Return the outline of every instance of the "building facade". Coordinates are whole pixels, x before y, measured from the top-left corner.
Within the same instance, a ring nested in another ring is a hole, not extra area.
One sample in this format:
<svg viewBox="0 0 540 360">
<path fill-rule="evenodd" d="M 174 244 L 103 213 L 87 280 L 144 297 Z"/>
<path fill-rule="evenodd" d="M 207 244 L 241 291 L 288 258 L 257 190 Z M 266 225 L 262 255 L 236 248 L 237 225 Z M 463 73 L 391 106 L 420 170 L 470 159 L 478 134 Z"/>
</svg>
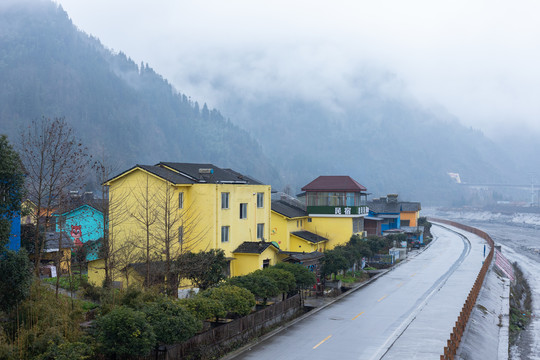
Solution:
<svg viewBox="0 0 540 360">
<path fill-rule="evenodd" d="M 116 176 L 105 183 L 109 188 L 109 240 L 117 250 L 128 244 L 135 248 L 140 256 L 146 256 L 146 251 L 150 247 L 154 261 L 163 261 L 165 251 L 174 258 L 187 251 L 196 252 L 222 248 L 230 262 L 229 272 L 231 276 L 241 275 L 256 270 L 251 254 L 249 262 L 242 262 L 236 254 L 241 254 L 243 243 L 265 243 L 270 241 L 270 208 L 271 198 L 269 186 L 229 169 L 223 169 L 211 164 L 176 163 L 162 162 L 154 166 L 138 165 Z M 104 279 L 103 262 L 99 259 L 89 264 L 89 280 L 98 284 Z M 257 264 L 269 263 L 274 265 L 278 258 L 271 252 L 266 251 L 257 255 Z"/>
</svg>

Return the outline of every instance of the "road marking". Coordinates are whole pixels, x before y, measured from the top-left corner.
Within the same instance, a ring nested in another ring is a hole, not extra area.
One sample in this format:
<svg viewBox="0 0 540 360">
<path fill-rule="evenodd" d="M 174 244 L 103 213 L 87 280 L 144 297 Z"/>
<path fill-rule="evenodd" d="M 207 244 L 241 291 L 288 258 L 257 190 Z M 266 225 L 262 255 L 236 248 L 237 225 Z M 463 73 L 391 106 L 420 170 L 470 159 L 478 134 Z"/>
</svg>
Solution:
<svg viewBox="0 0 540 360">
<path fill-rule="evenodd" d="M 379 302 L 386 298 L 388 296 L 386 295 L 385 295 L 379 299 L 378 302 Z"/>
<path fill-rule="evenodd" d="M 362 312 L 360 313 L 351 319 L 354 320 L 364 313 L 365 312 Z"/>
<path fill-rule="evenodd" d="M 401 283 L 397 285 L 397 287 L 401 287 L 404 283 L 405 282 L 401 282 Z"/>
<path fill-rule="evenodd" d="M 413 277 L 417 274 L 415 273 L 410 276 Z"/>
<path fill-rule="evenodd" d="M 318 347 L 326 341 L 332 337 L 332 335 L 330 335 L 328 336 L 312 348 L 315 349 Z"/>
</svg>

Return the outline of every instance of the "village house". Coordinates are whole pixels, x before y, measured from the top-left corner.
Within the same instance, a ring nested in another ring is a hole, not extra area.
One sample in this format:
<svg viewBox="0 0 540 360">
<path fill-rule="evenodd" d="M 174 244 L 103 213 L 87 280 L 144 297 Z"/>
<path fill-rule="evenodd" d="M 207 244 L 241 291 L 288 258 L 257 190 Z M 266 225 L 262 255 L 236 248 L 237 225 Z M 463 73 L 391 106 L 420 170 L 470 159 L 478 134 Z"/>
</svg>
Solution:
<svg viewBox="0 0 540 360">
<path fill-rule="evenodd" d="M 177 255 L 189 251 L 196 252 L 222 248 L 229 262 L 229 272 L 231 276 L 243 275 L 266 266 L 273 265 L 278 261 L 276 245 L 270 244 L 270 187 L 233 170 L 220 168 L 212 164 L 202 164 L 162 162 L 155 165 L 137 165 L 108 180 L 105 185 L 109 187 L 109 240 L 116 250 L 119 262 L 121 256 L 131 256 L 133 265 L 141 262 L 148 249 L 156 262 L 164 260 L 165 245 L 169 254 Z M 103 258 L 88 263 L 89 282 L 100 285 L 105 277 Z M 114 281 L 123 281 L 118 269 Z M 122 248 L 133 251 L 129 254 L 120 252 Z M 130 259 L 124 259 L 128 264 Z"/>
</svg>

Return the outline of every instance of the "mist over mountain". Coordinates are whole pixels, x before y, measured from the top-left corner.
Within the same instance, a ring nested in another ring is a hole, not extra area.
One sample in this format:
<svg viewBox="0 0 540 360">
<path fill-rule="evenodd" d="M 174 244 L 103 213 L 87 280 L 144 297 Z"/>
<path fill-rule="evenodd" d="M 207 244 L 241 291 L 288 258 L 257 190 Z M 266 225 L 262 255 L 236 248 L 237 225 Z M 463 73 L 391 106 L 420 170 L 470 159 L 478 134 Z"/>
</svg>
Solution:
<svg viewBox="0 0 540 360">
<path fill-rule="evenodd" d="M 460 189 L 448 176 L 448 172 L 458 172 L 464 181 L 473 183 L 522 181 L 520 173 L 508 151 L 487 138 L 480 131 L 461 126 L 457 119 L 443 109 L 427 108 L 408 96 L 395 76 L 377 70 L 360 68 L 346 80 L 348 91 L 333 91 L 324 86 L 308 89 L 303 93 L 266 87 L 263 80 L 256 87 L 239 89 L 231 79 L 236 74 L 224 74 L 218 79 L 210 79 L 214 91 L 220 94 L 219 110 L 208 108 L 201 98 L 202 104 L 179 92 L 147 64 L 136 64 L 125 53 L 115 53 L 105 48 L 98 40 L 77 29 L 60 6 L 44 0 L 28 0 L 0 7 L 0 133 L 7 133 L 11 142 L 17 142 L 20 127 L 42 116 L 67 118 L 94 155 L 107 154 L 123 168 L 139 163 L 155 163 L 159 161 L 190 162 L 209 162 L 246 173 L 272 185 L 277 191 L 287 187 L 294 193 L 318 175 L 350 175 L 365 186 L 376 196 L 396 192 L 406 199 L 433 203 L 450 202 L 461 196 Z M 195 81 L 200 74 L 193 73 Z M 311 90 L 314 96 L 305 96 Z"/>
<path fill-rule="evenodd" d="M 105 48 L 98 40 L 78 30 L 63 9 L 52 2 L 36 0 L 9 4 L 0 8 L 0 132 L 7 133 L 13 143 L 18 142 L 18 132 L 21 126 L 41 117 L 66 117 L 93 154 L 101 158 L 103 152 L 123 168 L 139 163 L 156 163 L 160 161 L 193 162 L 209 162 L 241 171 L 267 182 L 280 178 L 262 151 L 259 144 L 246 132 L 222 116 L 220 112 L 190 99 L 187 95 L 179 93 L 147 64 L 136 64 L 123 53 L 114 53 Z"/>
<path fill-rule="evenodd" d="M 219 107 L 239 124 L 250 131 L 261 143 L 264 150 L 283 161 L 283 176 L 285 184 L 305 184 L 319 174 L 346 174 L 352 176 L 366 186 L 375 196 L 396 192 L 407 198 L 432 202 L 451 201 L 461 197 L 461 189 L 449 178 L 448 172 L 459 173 L 463 181 L 471 183 L 503 183 L 520 180 L 513 159 L 509 156 L 508 151 L 484 136 L 481 131 L 462 126 L 457 119 L 442 108 L 426 108 L 410 97 L 394 75 L 360 69 L 357 74 L 352 74 L 346 90 L 325 91 L 310 98 L 303 93 L 274 92 L 270 95 L 252 88 L 249 96 L 242 96 L 242 90 L 234 88 L 234 83 L 227 83 L 223 78 L 212 83 L 221 88 Z"/>
</svg>

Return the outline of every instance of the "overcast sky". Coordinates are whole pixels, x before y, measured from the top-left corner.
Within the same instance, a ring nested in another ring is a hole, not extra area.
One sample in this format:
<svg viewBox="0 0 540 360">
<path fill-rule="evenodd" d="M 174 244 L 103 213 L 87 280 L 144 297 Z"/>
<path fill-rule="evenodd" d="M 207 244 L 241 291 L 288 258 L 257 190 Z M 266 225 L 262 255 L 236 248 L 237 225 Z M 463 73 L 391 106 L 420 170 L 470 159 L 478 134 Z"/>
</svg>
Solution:
<svg viewBox="0 0 540 360">
<path fill-rule="evenodd" d="M 460 118 L 463 124 L 477 128 L 493 136 L 506 128 L 527 125 L 540 132 L 540 1 L 450 1 L 444 2 L 423 0 L 397 1 L 311 1 L 203 0 L 192 1 L 172 0 L 57 0 L 80 29 L 99 38 L 108 48 L 125 53 L 138 63 L 144 61 L 165 77 L 180 91 L 199 101 L 219 108 L 220 94 L 212 84 L 227 84 L 231 91 L 240 91 L 248 96 L 255 89 L 264 88 L 266 92 L 283 91 L 314 98 L 330 94 L 346 96 L 352 84 L 346 80 L 360 69 L 380 70 L 393 73 L 410 95 L 427 105 L 440 105 Z"/>
</svg>

